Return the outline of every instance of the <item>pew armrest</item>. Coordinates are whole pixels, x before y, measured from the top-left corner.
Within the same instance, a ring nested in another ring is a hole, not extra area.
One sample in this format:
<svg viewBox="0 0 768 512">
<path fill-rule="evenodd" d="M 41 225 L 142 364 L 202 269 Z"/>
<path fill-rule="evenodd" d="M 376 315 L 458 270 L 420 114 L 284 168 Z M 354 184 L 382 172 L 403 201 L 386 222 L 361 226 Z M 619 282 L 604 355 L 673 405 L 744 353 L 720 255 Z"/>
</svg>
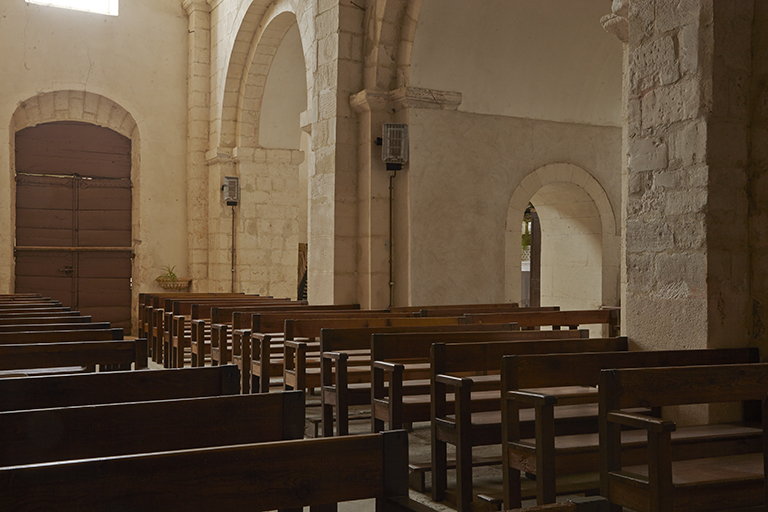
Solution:
<svg viewBox="0 0 768 512">
<path fill-rule="evenodd" d="M 636 413 L 612 411 L 607 413 L 607 421 L 610 422 L 660 433 L 667 432 L 671 432 L 676 430 L 676 424 L 671 421 Z"/>
<path fill-rule="evenodd" d="M 512 400 L 532 405 L 555 405 L 558 401 L 558 397 L 554 395 L 543 394 L 525 391 L 509 391 L 506 396 L 508 400 Z"/>
</svg>

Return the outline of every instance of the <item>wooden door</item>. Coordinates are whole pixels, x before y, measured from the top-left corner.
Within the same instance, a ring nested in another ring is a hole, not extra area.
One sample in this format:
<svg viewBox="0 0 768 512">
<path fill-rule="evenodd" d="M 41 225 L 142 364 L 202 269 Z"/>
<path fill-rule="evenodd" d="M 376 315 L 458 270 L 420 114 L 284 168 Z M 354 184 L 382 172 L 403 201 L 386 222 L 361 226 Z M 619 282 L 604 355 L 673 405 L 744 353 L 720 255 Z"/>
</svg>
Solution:
<svg viewBox="0 0 768 512">
<path fill-rule="evenodd" d="M 130 328 L 132 250 L 131 221 L 131 140 L 111 130 L 86 123 L 56 122 L 25 129 L 16 134 L 16 293 L 37 292 L 60 300 L 66 305 L 92 316 L 97 321 L 110 321 L 116 327 Z"/>
</svg>

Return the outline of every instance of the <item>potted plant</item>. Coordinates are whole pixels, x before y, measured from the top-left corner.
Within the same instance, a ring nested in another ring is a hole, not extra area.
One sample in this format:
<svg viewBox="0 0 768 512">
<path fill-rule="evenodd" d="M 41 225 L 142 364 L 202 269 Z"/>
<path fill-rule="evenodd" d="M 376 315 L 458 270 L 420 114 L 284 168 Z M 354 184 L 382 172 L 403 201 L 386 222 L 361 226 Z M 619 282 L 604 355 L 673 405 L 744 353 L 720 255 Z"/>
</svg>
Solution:
<svg viewBox="0 0 768 512">
<path fill-rule="evenodd" d="M 161 288 L 172 290 L 180 290 L 188 287 L 191 281 L 191 278 L 181 278 L 176 275 L 174 266 L 167 265 L 162 267 L 165 272 L 157 277 L 156 280 Z"/>
</svg>

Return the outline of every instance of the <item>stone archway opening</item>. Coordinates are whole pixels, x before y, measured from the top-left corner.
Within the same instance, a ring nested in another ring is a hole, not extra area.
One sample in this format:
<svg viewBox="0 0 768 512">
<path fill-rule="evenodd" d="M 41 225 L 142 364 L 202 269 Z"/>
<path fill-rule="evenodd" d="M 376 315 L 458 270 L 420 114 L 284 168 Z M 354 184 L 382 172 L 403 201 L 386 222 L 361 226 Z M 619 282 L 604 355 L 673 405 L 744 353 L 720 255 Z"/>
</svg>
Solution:
<svg viewBox="0 0 768 512">
<path fill-rule="evenodd" d="M 238 290 L 267 295 L 297 297 L 303 293 L 299 286 L 306 270 L 299 268 L 306 265 L 306 250 L 308 235 L 308 197 L 307 188 L 309 168 L 304 156 L 311 150 L 311 137 L 301 129 L 301 114 L 307 110 L 307 92 L 306 69 L 301 37 L 296 17 L 292 12 L 282 11 L 274 15 L 261 34 L 257 36 L 241 89 L 238 116 L 237 144 L 235 160 L 241 187 L 241 203 L 233 213 L 236 226 L 235 241 L 236 257 L 235 271 Z"/>
<path fill-rule="evenodd" d="M 617 232 L 614 211 L 605 192 L 597 181 L 587 171 L 571 164 L 559 163 L 541 167 L 524 178 L 512 195 L 507 216 L 505 263 L 505 300 L 519 302 L 523 296 L 521 281 L 522 277 L 521 222 L 530 203 L 535 207 L 541 229 L 540 284 L 540 306 L 559 306 L 563 309 L 589 309 L 604 306 L 618 306 L 620 238 Z"/>
<path fill-rule="evenodd" d="M 559 306 L 563 309 L 594 309 L 602 306 L 602 229 L 599 213 L 593 201 L 585 191 L 572 183 L 560 182 L 544 185 L 530 200 L 535 205 L 541 228 L 541 277 L 540 302 L 542 306 Z"/>
</svg>

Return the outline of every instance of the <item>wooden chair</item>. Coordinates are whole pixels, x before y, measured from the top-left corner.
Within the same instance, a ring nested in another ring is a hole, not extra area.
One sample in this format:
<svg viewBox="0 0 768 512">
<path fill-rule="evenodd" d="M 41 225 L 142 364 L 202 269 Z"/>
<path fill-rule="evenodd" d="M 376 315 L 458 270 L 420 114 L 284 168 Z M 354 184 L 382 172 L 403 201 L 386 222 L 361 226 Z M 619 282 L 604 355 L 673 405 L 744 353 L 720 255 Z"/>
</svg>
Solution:
<svg viewBox="0 0 768 512">
<path fill-rule="evenodd" d="M 517 508 L 507 512 L 608 512 L 609 508 L 607 499 L 598 496 L 590 497 L 575 497 L 563 502 L 523 508 Z"/>
<path fill-rule="evenodd" d="M 768 364 L 757 364 L 602 370 L 600 377 L 600 454 L 601 494 L 610 501 L 613 509 L 619 510 L 622 505 L 641 512 L 702 511 L 722 510 L 766 505 L 765 451 L 767 445 L 764 422 L 768 421 Z M 697 448 L 687 452 L 675 449 L 672 438 L 673 433 L 689 427 L 679 427 L 673 421 L 629 413 L 623 409 L 641 406 L 672 406 L 763 400 L 763 445 L 755 452 L 750 445 L 734 446 L 719 455 Z M 621 430 L 623 426 L 644 429 L 648 437 L 648 463 L 639 465 L 625 465 L 622 459 Z"/>
</svg>

